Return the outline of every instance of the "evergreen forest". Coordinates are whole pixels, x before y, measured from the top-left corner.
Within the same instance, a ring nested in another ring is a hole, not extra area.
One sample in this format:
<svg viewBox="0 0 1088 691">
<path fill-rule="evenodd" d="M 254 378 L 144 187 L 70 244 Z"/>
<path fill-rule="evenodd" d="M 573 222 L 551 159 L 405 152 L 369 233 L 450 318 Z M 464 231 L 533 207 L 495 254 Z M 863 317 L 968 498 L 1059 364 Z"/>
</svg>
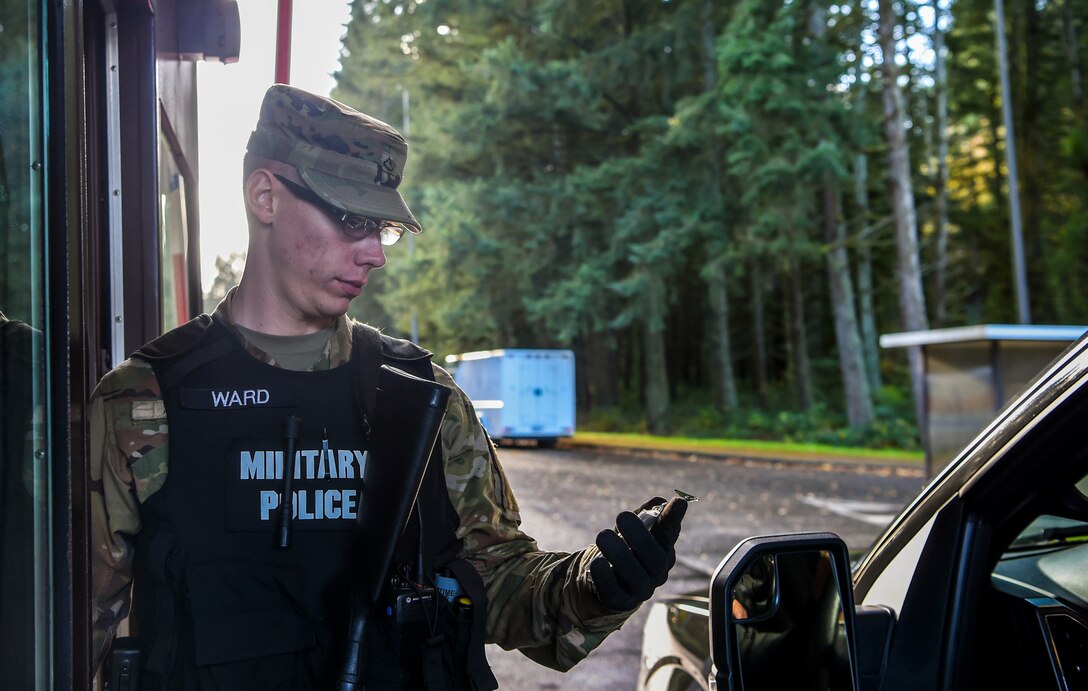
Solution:
<svg viewBox="0 0 1088 691">
<path fill-rule="evenodd" d="M 358 316 L 442 354 L 507 347 L 573 348 L 577 355 L 580 425 L 605 430 L 778 438 L 903 447 L 918 446 L 912 390 L 919 386 L 920 362 L 903 350 L 880 350 L 879 334 L 985 323 L 1088 324 L 1088 113 L 1082 64 L 1088 57 L 1088 3 L 1065 0 L 1008 0 L 1003 4 L 1009 91 L 1001 90 L 995 0 L 355 0 L 333 96 L 406 131 L 410 152 L 403 192 L 425 233 L 390 250 L 390 262 L 357 302 Z M 1026 282 L 1017 283 L 1010 222 L 1011 188 L 1017 188 Z M 1018 176 L 1010 180 L 1003 106 L 1009 100 Z"/>
</svg>

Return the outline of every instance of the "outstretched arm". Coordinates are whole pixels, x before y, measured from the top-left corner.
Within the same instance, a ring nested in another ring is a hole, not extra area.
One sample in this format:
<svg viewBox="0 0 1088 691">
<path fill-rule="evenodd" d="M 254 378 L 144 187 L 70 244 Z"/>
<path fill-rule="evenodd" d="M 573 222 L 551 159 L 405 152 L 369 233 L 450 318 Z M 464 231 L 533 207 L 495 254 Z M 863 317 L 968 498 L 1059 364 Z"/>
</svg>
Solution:
<svg viewBox="0 0 1088 691">
<path fill-rule="evenodd" d="M 613 631 L 619 628 L 661 582 L 675 558 L 672 551 L 683 510 L 675 510 L 671 537 L 664 540 L 652 535 L 636 517 L 637 527 L 619 524 L 626 542 L 610 531 L 620 545 L 608 538 L 592 546 L 573 553 L 541 551 L 533 539 L 521 531 L 518 506 L 490 439 L 482 428 L 467 397 L 444 371 L 436 367 L 438 381 L 454 389 L 441 436 L 448 492 L 461 520 L 457 535 L 462 541 L 462 557 L 473 564 L 484 580 L 488 595 L 487 641 L 508 649 L 518 649 L 542 665 L 563 671 L 570 669 L 599 645 Z M 627 543 L 647 548 L 645 556 L 627 547 Z M 599 597 L 595 575 L 600 582 L 602 593 Z"/>
</svg>

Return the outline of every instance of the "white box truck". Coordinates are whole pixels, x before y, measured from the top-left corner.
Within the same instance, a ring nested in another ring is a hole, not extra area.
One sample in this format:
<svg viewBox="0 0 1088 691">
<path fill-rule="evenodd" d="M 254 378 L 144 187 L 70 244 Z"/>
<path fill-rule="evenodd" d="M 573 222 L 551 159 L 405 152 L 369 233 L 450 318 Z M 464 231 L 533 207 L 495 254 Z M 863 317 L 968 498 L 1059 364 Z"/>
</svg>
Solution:
<svg viewBox="0 0 1088 691">
<path fill-rule="evenodd" d="M 575 374 L 574 353 L 569 350 L 537 349 L 501 349 L 466 353 L 446 357 L 456 382 L 469 396 L 484 427 L 495 441 L 520 439 L 537 440 L 541 446 L 553 446 L 558 438 L 573 436 L 575 429 Z"/>
</svg>

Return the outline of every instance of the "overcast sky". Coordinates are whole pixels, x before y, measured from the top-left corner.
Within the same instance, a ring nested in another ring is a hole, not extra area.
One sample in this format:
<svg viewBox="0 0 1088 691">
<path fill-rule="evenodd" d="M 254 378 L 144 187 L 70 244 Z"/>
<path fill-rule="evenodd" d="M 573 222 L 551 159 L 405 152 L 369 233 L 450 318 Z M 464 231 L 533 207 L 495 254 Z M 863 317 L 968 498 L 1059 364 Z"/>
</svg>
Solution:
<svg viewBox="0 0 1088 691">
<path fill-rule="evenodd" d="M 241 199 L 241 163 L 246 143 L 256 121 L 261 100 L 266 89 L 274 83 L 277 0 L 238 0 L 241 28 L 240 60 L 235 64 L 198 63 L 200 214 L 202 288 L 207 290 L 215 276 L 215 257 L 246 251 L 247 233 Z M 341 42 L 350 14 L 348 0 L 295 0 L 290 84 L 326 96 L 334 85 L 332 74 L 338 67 Z"/>
</svg>

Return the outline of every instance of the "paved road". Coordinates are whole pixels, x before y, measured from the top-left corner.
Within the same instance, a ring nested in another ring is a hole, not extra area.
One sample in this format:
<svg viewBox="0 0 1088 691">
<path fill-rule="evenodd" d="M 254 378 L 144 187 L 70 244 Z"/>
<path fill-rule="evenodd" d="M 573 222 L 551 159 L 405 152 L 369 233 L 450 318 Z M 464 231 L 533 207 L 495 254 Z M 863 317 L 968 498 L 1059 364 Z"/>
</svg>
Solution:
<svg viewBox="0 0 1088 691">
<path fill-rule="evenodd" d="M 865 549 L 893 516 L 922 488 L 921 478 L 888 473 L 831 471 L 787 465 L 665 459 L 582 450 L 505 449 L 499 450 L 505 469 L 520 504 L 524 530 L 535 537 L 543 549 L 573 551 L 590 543 L 601 528 L 612 525 L 617 512 L 634 507 L 653 495 L 670 496 L 675 487 L 702 498 L 690 507 L 677 549 L 678 563 L 662 593 L 706 592 L 709 574 L 736 543 L 749 535 L 794 531 L 829 530 L 840 535 L 851 549 Z M 521 691 L 544 689 L 617 691 L 636 687 L 642 630 L 648 607 L 643 607 L 621 630 L 613 634 L 592 656 L 565 675 L 540 667 L 517 653 L 489 646 L 488 655 L 502 689 Z"/>
</svg>

